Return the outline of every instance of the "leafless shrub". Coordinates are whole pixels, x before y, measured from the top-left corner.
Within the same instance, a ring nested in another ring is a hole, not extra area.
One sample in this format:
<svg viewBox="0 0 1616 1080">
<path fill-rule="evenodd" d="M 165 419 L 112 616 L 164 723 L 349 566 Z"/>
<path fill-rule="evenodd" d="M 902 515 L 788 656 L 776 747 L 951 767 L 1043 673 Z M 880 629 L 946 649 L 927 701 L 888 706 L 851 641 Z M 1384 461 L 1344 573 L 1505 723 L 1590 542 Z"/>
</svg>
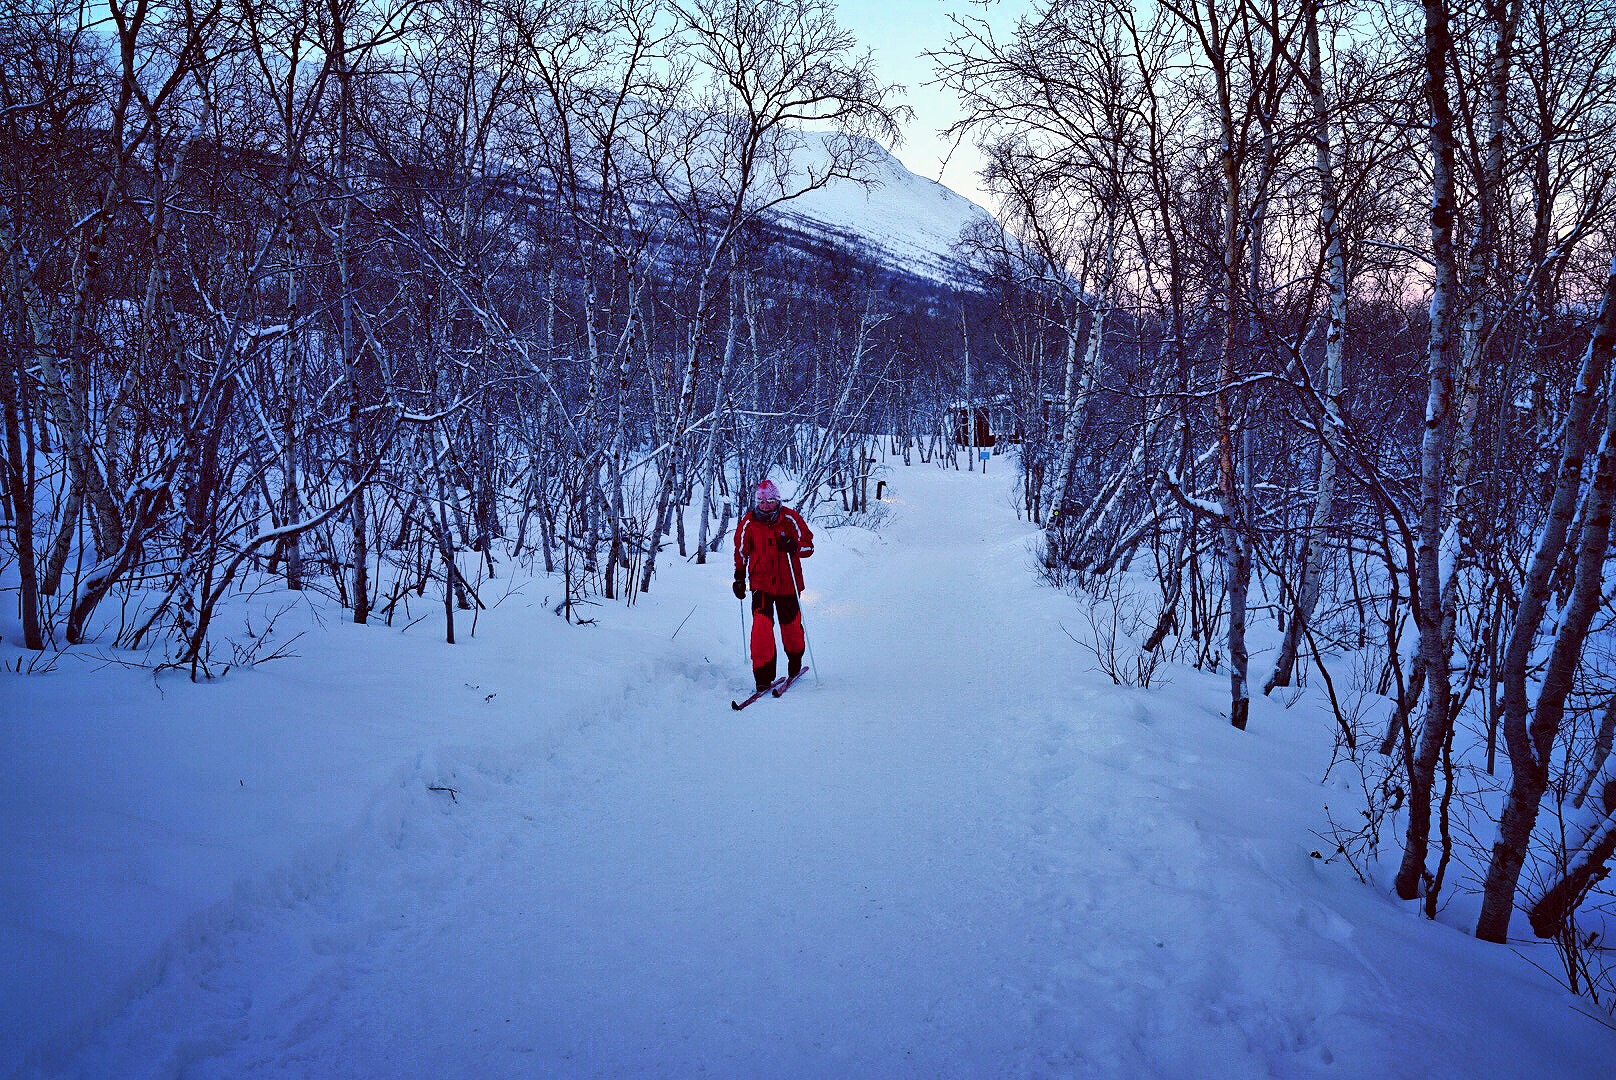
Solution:
<svg viewBox="0 0 1616 1080">
<path fill-rule="evenodd" d="M 1068 637 L 1094 657 L 1095 667 L 1110 678 L 1114 685 L 1149 689 L 1156 680 L 1164 657 L 1161 649 L 1143 650 L 1136 644 L 1141 634 L 1149 628 L 1145 602 L 1121 591 L 1121 586 L 1113 584 L 1098 594 L 1091 594 L 1082 612 L 1089 632 L 1084 638 L 1073 635 L 1062 626 Z"/>
</svg>

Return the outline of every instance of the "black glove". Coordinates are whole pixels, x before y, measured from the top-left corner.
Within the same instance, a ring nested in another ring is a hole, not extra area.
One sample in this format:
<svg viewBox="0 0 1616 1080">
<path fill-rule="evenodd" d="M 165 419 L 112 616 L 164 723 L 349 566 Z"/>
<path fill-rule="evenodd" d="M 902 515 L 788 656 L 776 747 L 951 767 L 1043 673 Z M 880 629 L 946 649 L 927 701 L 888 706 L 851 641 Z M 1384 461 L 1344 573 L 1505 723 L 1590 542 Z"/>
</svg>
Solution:
<svg viewBox="0 0 1616 1080">
<path fill-rule="evenodd" d="M 781 533 L 777 541 L 777 546 L 780 551 L 789 554 L 794 553 L 797 549 L 797 540 L 793 535 Z"/>
<path fill-rule="evenodd" d="M 745 573 L 743 569 L 737 569 L 733 584 L 733 593 L 737 599 L 745 599 L 746 594 L 745 577 Z"/>
</svg>

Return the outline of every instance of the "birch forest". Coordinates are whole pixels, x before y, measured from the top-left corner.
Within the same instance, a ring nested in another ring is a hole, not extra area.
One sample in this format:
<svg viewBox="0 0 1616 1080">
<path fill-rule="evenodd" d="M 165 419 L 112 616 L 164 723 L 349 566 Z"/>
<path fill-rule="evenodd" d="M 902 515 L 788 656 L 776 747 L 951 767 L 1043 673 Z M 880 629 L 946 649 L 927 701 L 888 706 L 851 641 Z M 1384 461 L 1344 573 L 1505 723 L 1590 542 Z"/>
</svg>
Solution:
<svg viewBox="0 0 1616 1080">
<path fill-rule="evenodd" d="M 836 181 L 856 181 L 877 139 L 892 142 L 905 111 L 822 3 L 461 2 L 315 0 L 167 5 L 113 2 L 105 11 L 63 0 L 5 16 L 0 91 L 4 170 L 6 523 L 28 648 L 102 638 L 207 676 L 223 663 L 210 627 L 220 602 L 244 587 L 329 590 L 359 622 L 393 619 L 438 581 L 449 637 L 505 557 L 537 562 L 564 580 L 557 613 L 587 620 L 588 605 L 650 589 L 663 548 L 705 556 L 735 519 L 734 479 L 782 463 L 850 515 L 864 508 L 871 435 L 904 399 L 887 376 L 904 346 L 878 276 L 852 260 L 794 258 L 771 239 L 768 211 Z M 807 123 L 823 151 L 803 162 Z"/>
<path fill-rule="evenodd" d="M 1325 851 L 1367 875 L 1385 848 L 1398 870 L 1387 886 L 1434 918 L 1456 890 L 1482 894 L 1476 936 L 1500 943 L 1524 932 L 1555 941 L 1570 985 L 1609 998 L 1611 967 L 1601 934 L 1613 897 L 1599 887 L 1616 849 L 1616 682 L 1607 563 L 1616 480 L 1616 408 L 1611 368 L 1616 306 L 1611 165 L 1616 147 L 1616 6 L 1555 0 L 1427 0 L 1422 4 L 1055 0 L 1005 34 L 967 17 L 935 62 L 969 109 L 958 128 L 989 151 L 989 182 L 1014 240 L 980 245 L 1002 320 L 1003 376 L 1033 432 L 1021 452 L 1025 512 L 1045 525 L 1045 573 L 1093 599 L 1096 655 L 1117 682 L 1148 685 L 1165 659 L 1228 674 L 1231 724 L 1246 729 L 1250 699 L 1324 684 L 1339 724 L 1338 766 L 1361 778 L 1365 804 L 1339 815 Z M 1266 632 L 1279 646 L 1254 655 L 1247 635 Z"/>
<path fill-rule="evenodd" d="M 319 589 L 361 624 L 430 617 L 452 644 L 514 563 L 552 574 L 556 616 L 578 622 L 654 587 L 659 558 L 721 559 L 750 486 L 772 467 L 795 478 L 800 508 L 818 521 L 877 523 L 883 461 L 970 468 L 950 408 L 964 399 L 995 410 L 996 455 L 1019 472 L 1020 513 L 1041 527 L 1040 570 L 1091 614 L 1073 665 L 1097 663 L 1120 685 L 1147 686 L 1175 663 L 1228 680 L 1228 721 L 1258 739 L 1250 700 L 1325 693 L 1338 728 L 1336 768 L 1362 792 L 1333 812 L 1319 849 L 1433 919 L 1458 892 L 1480 897 L 1478 938 L 1549 941 L 1571 987 L 1609 1001 L 1616 973 L 1602 936 L 1616 914 L 1606 879 L 1616 848 L 1616 605 L 1608 572 L 1616 495 L 1616 0 L 1183 0 L 1046 0 L 1012 26 L 965 14 L 930 60 L 965 110 L 950 136 L 982 147 L 999 223 L 959 238 L 960 280 L 940 283 L 882 268 L 853 250 L 786 237 L 777 212 L 810 191 L 866 181 L 872 155 L 902 135 L 905 101 L 823 0 L 111 0 L 17 0 L 0 18 L 0 406 L 4 414 L 0 571 L 29 649 L 48 657 L 85 641 L 201 680 L 255 659 L 253 641 L 215 621 L 242 596 Z"/>
</svg>

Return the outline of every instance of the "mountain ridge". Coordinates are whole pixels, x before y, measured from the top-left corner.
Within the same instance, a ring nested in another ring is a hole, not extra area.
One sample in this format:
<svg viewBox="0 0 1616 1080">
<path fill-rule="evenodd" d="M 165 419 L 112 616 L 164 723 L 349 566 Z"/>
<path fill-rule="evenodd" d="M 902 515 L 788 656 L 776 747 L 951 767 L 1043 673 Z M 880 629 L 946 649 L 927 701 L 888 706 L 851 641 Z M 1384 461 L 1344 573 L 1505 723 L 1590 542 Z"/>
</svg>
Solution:
<svg viewBox="0 0 1616 1080">
<path fill-rule="evenodd" d="M 779 228 L 812 236 L 821 236 L 873 259 L 885 268 L 938 283 L 957 286 L 967 284 L 971 276 L 970 262 L 956 247 L 963 233 L 979 227 L 999 228 L 990 212 L 944 185 L 910 171 L 887 148 L 871 140 L 870 167 L 862 180 L 839 179 L 785 201 L 771 211 L 768 218 Z M 810 133 L 800 149 L 803 169 L 820 166 L 829 157 L 829 133 Z"/>
</svg>

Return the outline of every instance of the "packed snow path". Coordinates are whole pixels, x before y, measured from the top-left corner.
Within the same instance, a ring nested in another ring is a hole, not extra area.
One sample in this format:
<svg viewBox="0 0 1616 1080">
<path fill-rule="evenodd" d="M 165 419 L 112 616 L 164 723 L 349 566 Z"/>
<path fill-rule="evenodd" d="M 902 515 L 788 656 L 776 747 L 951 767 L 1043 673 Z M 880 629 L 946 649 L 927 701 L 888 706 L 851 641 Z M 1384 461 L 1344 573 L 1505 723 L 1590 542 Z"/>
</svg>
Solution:
<svg viewBox="0 0 1616 1080">
<path fill-rule="evenodd" d="M 1085 669 L 1082 605 L 1035 582 L 1027 525 L 1013 516 L 1004 478 L 916 468 L 895 470 L 891 521 L 878 537 L 848 529 L 822 534 L 804 609 L 815 669 L 785 697 L 732 714 L 727 700 L 745 682 L 737 604 L 723 600 L 728 564 L 684 568 L 683 601 L 628 609 L 659 628 L 639 639 L 642 658 L 556 738 L 520 754 L 478 749 L 428 751 L 405 779 L 410 792 L 328 865 L 238 895 L 164 950 L 152 979 L 43 1070 L 83 1076 L 312 1077 L 1589 1076 L 1612 1041 L 1506 954 L 1411 917 L 1337 867 L 1310 859 L 1328 732 L 1263 702 L 1244 736 L 1218 715 L 1219 683 L 1182 671 L 1166 691 L 1125 691 Z M 613 676 L 549 671 L 550 687 Z M 544 699 L 510 705 L 543 714 Z"/>
</svg>

